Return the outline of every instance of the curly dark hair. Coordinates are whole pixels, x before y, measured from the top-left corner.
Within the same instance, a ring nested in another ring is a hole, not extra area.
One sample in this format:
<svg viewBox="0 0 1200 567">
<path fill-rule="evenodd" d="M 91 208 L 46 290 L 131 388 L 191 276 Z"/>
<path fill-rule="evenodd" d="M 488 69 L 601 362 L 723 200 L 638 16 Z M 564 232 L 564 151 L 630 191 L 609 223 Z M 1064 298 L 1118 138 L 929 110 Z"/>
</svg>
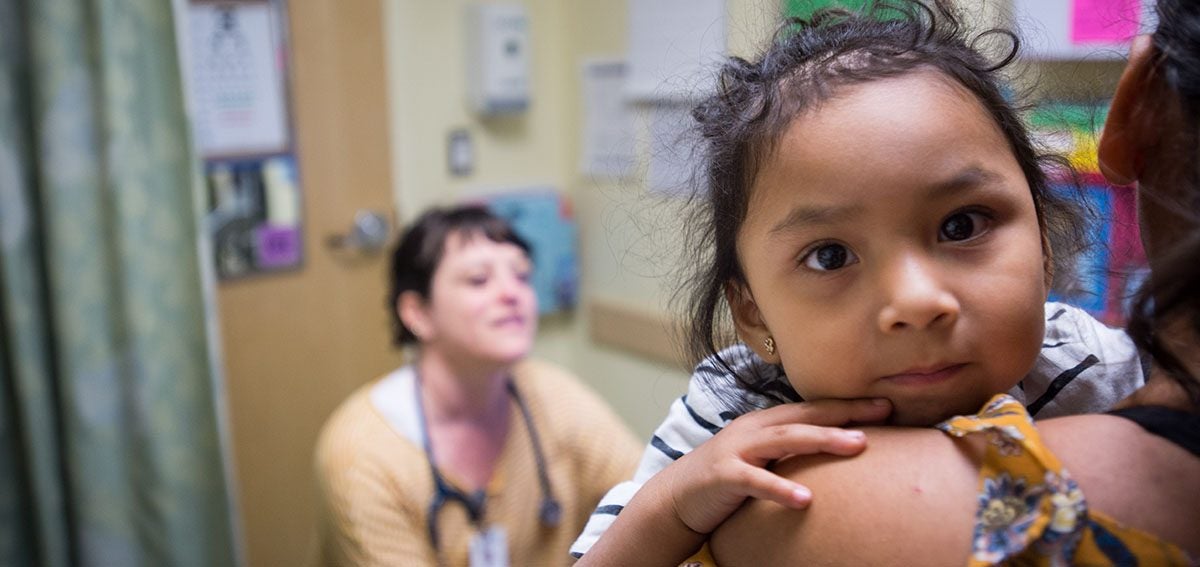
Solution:
<svg viewBox="0 0 1200 567">
<path fill-rule="evenodd" d="M 716 90 L 693 109 L 703 170 L 696 173 L 704 190 L 694 192 L 687 203 L 690 213 L 686 236 L 690 245 L 687 273 L 674 301 L 685 306 L 686 350 L 691 361 L 712 357 L 733 374 L 732 366 L 718 355 L 719 348 L 736 341 L 724 292 L 726 285 L 747 283 L 736 250 L 736 238 L 746 217 L 750 190 L 761 167 L 795 117 L 851 86 L 924 70 L 938 71 L 976 96 L 1003 134 L 1030 187 L 1043 238 L 1048 270 L 1079 252 L 1086 241 L 1082 211 L 1072 191 L 1049 190 L 1048 172 L 1075 173 L 1061 156 L 1042 153 L 1032 144 L 1018 107 L 1005 98 L 1007 84 L 999 72 L 1016 58 L 1020 42 L 1013 32 L 997 28 L 971 36 L 947 1 L 933 0 L 925 4 L 914 0 L 872 2 L 861 11 L 821 9 L 807 19 L 785 19 L 764 53 L 752 61 L 730 57 L 719 72 Z M 984 55 L 981 45 L 990 38 L 1003 40 L 1008 49 L 995 60 Z M 740 386 L 759 393 L 763 377 L 737 375 Z"/>
<path fill-rule="evenodd" d="M 1190 148 L 1193 156 L 1179 156 L 1175 159 L 1190 159 L 1193 166 L 1187 173 L 1188 179 L 1181 180 L 1187 187 L 1185 200 L 1180 209 L 1191 216 L 1192 227 L 1185 236 L 1154 260 L 1151 276 L 1135 297 L 1133 310 L 1127 329 L 1136 344 L 1152 356 L 1156 363 L 1184 387 L 1190 396 L 1194 410 L 1200 412 L 1200 384 L 1181 361 L 1162 340 L 1158 332 L 1165 324 L 1181 322 L 1193 333 L 1200 334 L 1200 219 L 1200 171 L 1195 154 L 1200 146 L 1200 3 L 1193 0 L 1158 0 L 1157 7 L 1159 24 L 1152 38 L 1159 74 L 1175 94 L 1185 120 L 1186 147 Z"/>
</svg>

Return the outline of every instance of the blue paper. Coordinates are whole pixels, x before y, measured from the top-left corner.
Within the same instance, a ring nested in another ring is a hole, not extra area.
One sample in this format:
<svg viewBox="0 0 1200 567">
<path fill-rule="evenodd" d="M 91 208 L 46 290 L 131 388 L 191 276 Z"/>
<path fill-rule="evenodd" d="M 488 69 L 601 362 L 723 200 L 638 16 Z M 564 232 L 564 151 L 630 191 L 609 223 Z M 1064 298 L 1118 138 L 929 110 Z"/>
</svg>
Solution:
<svg viewBox="0 0 1200 567">
<path fill-rule="evenodd" d="M 573 309 L 578 301 L 579 272 L 578 261 L 578 228 L 568 203 L 558 192 L 551 190 L 532 190 L 534 191 L 505 193 L 488 196 L 485 201 L 491 210 L 508 221 L 519 236 L 529 244 L 534 267 L 532 281 L 537 296 L 540 315 Z"/>
</svg>

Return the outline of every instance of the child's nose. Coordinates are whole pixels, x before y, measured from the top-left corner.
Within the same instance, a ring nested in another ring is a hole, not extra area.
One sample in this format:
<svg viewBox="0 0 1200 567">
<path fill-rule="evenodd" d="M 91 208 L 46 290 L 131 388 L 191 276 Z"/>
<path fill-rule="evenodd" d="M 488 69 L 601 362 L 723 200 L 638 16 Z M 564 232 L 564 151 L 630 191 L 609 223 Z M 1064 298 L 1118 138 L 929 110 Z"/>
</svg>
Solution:
<svg viewBox="0 0 1200 567">
<path fill-rule="evenodd" d="M 879 328 L 886 333 L 943 326 L 954 323 L 961 309 L 957 297 L 944 283 L 944 277 L 940 274 L 934 261 L 917 255 L 908 255 L 897 261 L 883 275 L 882 289 L 886 295 L 879 317 Z"/>
</svg>

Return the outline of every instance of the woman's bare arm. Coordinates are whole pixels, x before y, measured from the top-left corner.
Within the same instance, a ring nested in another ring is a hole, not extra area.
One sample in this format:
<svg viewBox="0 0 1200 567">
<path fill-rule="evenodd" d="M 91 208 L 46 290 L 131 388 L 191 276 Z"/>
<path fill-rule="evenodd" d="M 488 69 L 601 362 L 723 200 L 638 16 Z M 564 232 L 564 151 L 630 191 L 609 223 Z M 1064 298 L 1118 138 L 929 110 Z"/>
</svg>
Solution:
<svg viewBox="0 0 1200 567">
<path fill-rule="evenodd" d="M 857 457 L 838 461 L 817 456 L 786 460 L 774 467 L 776 472 L 788 478 L 801 479 L 813 488 L 814 497 L 807 511 L 791 510 L 759 500 L 752 500 L 714 533 L 709 545 L 718 564 L 724 567 L 747 565 L 841 564 L 846 565 L 962 565 L 970 545 L 970 528 L 975 510 L 974 496 L 978 465 L 971 456 L 943 434 L 933 429 L 865 428 L 869 441 L 868 448 Z"/>
<path fill-rule="evenodd" d="M 810 486 L 815 496 L 808 510 L 791 510 L 764 501 L 751 501 L 712 535 L 713 554 L 721 566 L 793 564 L 800 560 L 810 564 L 935 565 L 962 565 L 968 555 L 977 506 L 978 468 L 973 447 L 933 429 L 868 428 L 869 446 L 859 457 L 839 460 L 811 457 L 779 463 L 776 472 Z M 1055 452 L 1082 488 L 1092 510 L 1099 510 L 1127 525 L 1143 529 L 1178 544 L 1194 555 L 1200 555 L 1200 460 L 1180 448 L 1146 432 L 1131 421 L 1112 416 L 1092 415 L 1056 419 L 1038 423 L 1046 444 Z"/>
</svg>

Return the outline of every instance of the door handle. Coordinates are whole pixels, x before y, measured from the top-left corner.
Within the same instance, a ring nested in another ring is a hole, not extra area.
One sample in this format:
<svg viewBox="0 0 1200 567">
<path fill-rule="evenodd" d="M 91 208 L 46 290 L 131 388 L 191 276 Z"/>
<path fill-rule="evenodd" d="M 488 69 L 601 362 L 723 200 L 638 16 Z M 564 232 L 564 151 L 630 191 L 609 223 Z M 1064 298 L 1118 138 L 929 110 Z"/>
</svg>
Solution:
<svg viewBox="0 0 1200 567">
<path fill-rule="evenodd" d="M 377 211 L 362 209 L 356 213 L 351 227 L 346 233 L 329 235 L 326 240 L 326 245 L 335 250 L 356 252 L 362 255 L 375 255 L 382 251 L 388 243 L 391 232 L 391 227 L 387 216 Z"/>
</svg>

